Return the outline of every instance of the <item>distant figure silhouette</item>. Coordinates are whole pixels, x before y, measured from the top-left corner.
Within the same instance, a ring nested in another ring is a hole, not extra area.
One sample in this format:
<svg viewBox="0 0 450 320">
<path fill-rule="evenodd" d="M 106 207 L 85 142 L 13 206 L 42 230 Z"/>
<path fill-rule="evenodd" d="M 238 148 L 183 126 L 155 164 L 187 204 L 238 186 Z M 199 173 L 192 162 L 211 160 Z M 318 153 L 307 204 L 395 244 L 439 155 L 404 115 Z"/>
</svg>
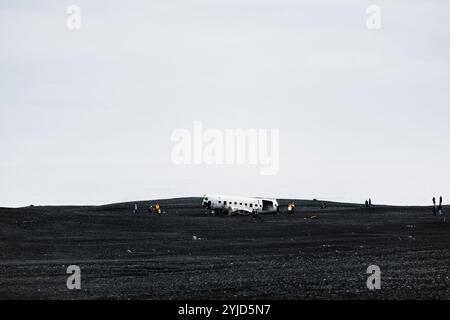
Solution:
<svg viewBox="0 0 450 320">
<path fill-rule="evenodd" d="M 136 203 L 134 206 L 134 212 L 135 214 L 138 213 L 138 206 Z"/>
<path fill-rule="evenodd" d="M 367 199 L 365 202 L 365 207 L 368 208 L 369 207 L 369 203 Z"/>
<path fill-rule="evenodd" d="M 438 208 L 439 214 L 440 215 L 442 215 L 442 200 L 443 200 L 441 195 Z"/>
<path fill-rule="evenodd" d="M 432 200 L 433 202 L 433 215 L 436 216 L 436 200 L 434 196 Z"/>
<path fill-rule="evenodd" d="M 372 202 L 370 198 L 369 199 L 369 204 L 368 202 L 370 208 L 372 206 Z"/>
<path fill-rule="evenodd" d="M 288 202 L 288 208 L 287 206 L 288 213 L 292 214 L 293 212 L 294 214 L 295 208 L 295 204 L 294 202 L 290 202 L 289 204 Z"/>
</svg>

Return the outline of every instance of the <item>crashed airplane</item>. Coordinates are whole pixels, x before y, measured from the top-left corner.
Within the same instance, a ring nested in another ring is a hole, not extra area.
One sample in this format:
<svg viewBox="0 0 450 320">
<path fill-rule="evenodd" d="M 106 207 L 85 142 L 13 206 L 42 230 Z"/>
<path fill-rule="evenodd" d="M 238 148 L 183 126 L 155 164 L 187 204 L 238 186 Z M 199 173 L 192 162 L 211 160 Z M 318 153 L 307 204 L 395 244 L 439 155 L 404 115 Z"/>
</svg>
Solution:
<svg viewBox="0 0 450 320">
<path fill-rule="evenodd" d="M 243 197 L 219 195 L 204 195 L 202 202 L 203 207 L 207 208 L 213 212 L 219 212 L 227 214 L 237 213 L 238 214 L 251 214 L 256 215 L 260 213 L 274 213 L 279 211 L 279 207 L 278 203 L 276 199 L 255 197 Z"/>
</svg>

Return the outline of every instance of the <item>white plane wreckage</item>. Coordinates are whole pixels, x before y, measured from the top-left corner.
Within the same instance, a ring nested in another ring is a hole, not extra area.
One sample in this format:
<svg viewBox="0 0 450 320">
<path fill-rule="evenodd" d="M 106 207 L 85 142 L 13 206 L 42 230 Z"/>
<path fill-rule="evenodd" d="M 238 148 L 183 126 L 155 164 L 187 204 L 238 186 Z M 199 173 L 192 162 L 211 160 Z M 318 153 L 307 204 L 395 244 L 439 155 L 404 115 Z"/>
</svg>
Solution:
<svg viewBox="0 0 450 320">
<path fill-rule="evenodd" d="M 279 211 L 279 207 L 278 203 L 276 199 L 269 198 L 251 197 L 243 197 L 219 195 L 204 195 L 202 202 L 202 206 L 212 211 L 212 213 L 219 212 L 219 213 L 230 214 L 234 213 L 241 214 L 248 214 L 257 215 L 260 213 L 274 213 Z"/>
</svg>

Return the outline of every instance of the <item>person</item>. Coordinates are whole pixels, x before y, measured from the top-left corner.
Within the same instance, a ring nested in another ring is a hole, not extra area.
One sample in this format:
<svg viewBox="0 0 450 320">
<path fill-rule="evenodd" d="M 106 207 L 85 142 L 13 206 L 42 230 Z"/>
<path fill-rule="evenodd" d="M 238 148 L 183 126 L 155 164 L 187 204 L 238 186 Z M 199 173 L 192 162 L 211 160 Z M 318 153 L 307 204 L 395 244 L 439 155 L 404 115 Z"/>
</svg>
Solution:
<svg viewBox="0 0 450 320">
<path fill-rule="evenodd" d="M 368 208 L 369 204 L 367 199 L 365 202 L 365 207 Z"/>
<path fill-rule="evenodd" d="M 289 204 L 288 202 L 288 209 L 287 207 L 288 213 L 292 214 L 293 213 L 294 213 L 295 208 L 295 204 L 294 202 L 290 202 Z"/>
<path fill-rule="evenodd" d="M 134 212 L 135 214 L 138 213 L 138 207 L 137 203 L 135 203 L 134 208 Z"/>
<path fill-rule="evenodd" d="M 369 204 L 368 202 L 370 208 L 372 206 L 372 202 L 370 197 L 369 200 Z"/>
<path fill-rule="evenodd" d="M 436 200 L 434 196 L 432 200 L 433 202 L 433 215 L 436 216 Z"/>
<path fill-rule="evenodd" d="M 443 201 L 442 197 L 441 195 L 438 208 L 439 215 L 442 215 L 442 199 Z"/>
</svg>

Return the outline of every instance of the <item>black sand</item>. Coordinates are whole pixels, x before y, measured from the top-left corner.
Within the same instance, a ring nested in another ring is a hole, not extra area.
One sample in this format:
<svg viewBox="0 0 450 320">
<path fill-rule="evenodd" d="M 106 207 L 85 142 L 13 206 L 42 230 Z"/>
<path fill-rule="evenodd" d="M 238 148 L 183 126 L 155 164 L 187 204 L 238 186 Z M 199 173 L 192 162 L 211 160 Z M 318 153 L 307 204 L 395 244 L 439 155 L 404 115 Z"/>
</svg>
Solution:
<svg viewBox="0 0 450 320">
<path fill-rule="evenodd" d="M 126 299 L 333 299 L 450 299 L 450 221 L 444 222 L 444 216 L 432 217 L 430 207 L 376 207 L 368 209 L 356 205 L 334 204 L 323 210 L 319 208 L 320 202 L 298 200 L 296 214 L 263 215 L 256 220 L 248 216 L 212 216 L 205 214 L 198 197 L 158 201 L 165 212 L 162 216 L 150 215 L 145 211 L 150 202 L 139 202 L 140 213 L 133 215 L 134 203 L 84 207 L 31 207 L 16 209 L 0 208 L 0 299 L 81 299 L 101 298 Z M 68 290 L 66 286 L 66 267 L 73 264 L 81 267 L 82 290 Z M 366 288 L 366 269 L 373 263 L 381 268 L 381 290 L 371 291 Z M 193 235 L 201 239 L 193 241 Z M 316 219 L 306 218 L 315 215 Z"/>
</svg>

